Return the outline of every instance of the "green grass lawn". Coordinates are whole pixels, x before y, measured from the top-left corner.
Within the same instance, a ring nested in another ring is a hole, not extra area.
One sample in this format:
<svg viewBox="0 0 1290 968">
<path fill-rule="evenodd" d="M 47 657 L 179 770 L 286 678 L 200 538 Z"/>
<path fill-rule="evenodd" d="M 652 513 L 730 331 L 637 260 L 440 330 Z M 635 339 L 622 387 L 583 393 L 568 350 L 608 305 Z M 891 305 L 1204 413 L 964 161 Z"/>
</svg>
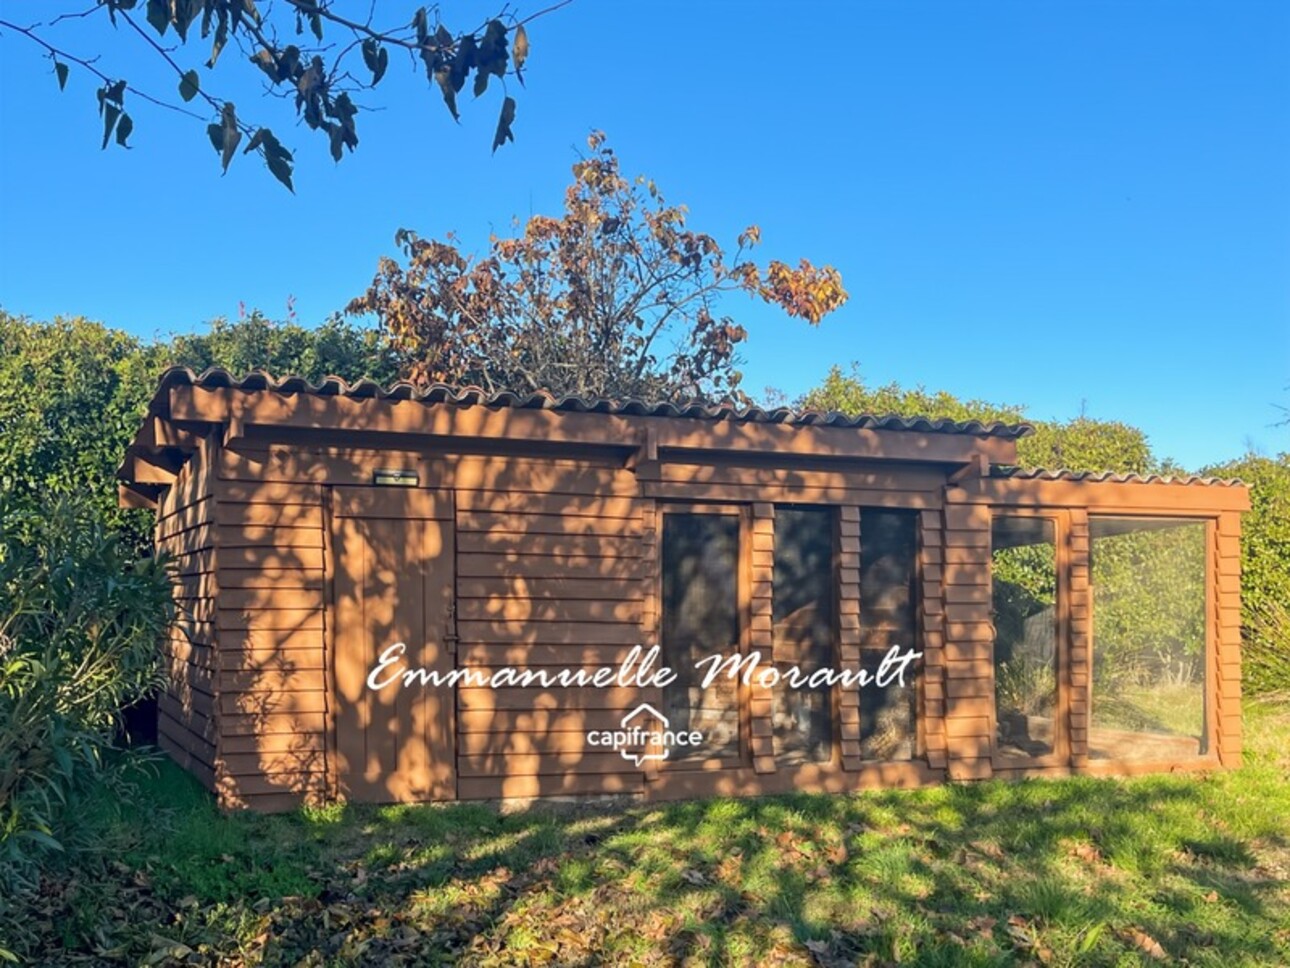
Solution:
<svg viewBox="0 0 1290 968">
<path fill-rule="evenodd" d="M 633 807 L 540 808 L 505 816 L 483 806 L 332 808 L 281 816 L 221 815 L 188 776 L 164 763 L 139 783 L 138 797 L 116 809 L 103 802 L 84 822 L 103 829 L 101 853 L 47 878 L 40 892 L 0 922 L 0 944 L 45 963 L 352 965 L 465 963 L 469 964 L 1144 965 L 1175 963 L 1222 966 L 1290 964 L 1290 704 L 1247 704 L 1247 765 L 1239 772 L 1210 775 L 990 783 L 842 796 L 815 795 Z"/>
</svg>

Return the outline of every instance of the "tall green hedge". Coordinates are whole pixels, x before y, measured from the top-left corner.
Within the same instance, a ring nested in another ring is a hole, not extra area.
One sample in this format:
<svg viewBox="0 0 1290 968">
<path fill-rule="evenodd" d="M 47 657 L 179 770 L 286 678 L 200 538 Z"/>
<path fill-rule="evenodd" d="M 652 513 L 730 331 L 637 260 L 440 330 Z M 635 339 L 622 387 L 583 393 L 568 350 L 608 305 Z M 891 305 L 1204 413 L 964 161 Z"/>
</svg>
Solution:
<svg viewBox="0 0 1290 968">
<path fill-rule="evenodd" d="M 1250 455 L 1229 463 L 1205 469 L 1205 473 L 1217 476 L 1239 478 L 1250 486 L 1252 509 L 1242 520 L 1242 583 L 1243 673 L 1245 687 L 1249 692 L 1290 691 L 1290 454 L 1282 454 L 1274 458 Z"/>
<path fill-rule="evenodd" d="M 1024 467 L 1129 473 L 1145 473 L 1159 469 L 1145 434 L 1139 429 L 1118 421 L 1096 420 L 1083 415 L 1064 422 L 1030 419 L 1021 406 L 997 404 L 977 399 L 962 400 L 944 391 L 929 391 L 920 386 L 909 388 L 893 383 L 877 387 L 868 385 L 855 369 L 848 374 L 835 365 L 820 385 L 803 396 L 799 404 L 812 409 L 855 413 L 896 414 L 988 422 L 1031 422 L 1036 432 L 1018 441 L 1018 463 Z"/>
<path fill-rule="evenodd" d="M 106 525 L 142 551 L 152 546 L 149 513 L 118 508 L 115 474 L 162 373 L 170 365 L 187 365 L 198 371 L 219 365 L 239 375 L 260 367 L 278 375 L 299 375 L 316 382 L 331 374 L 354 382 L 365 375 L 387 384 L 398 377 L 398 356 L 387 348 L 376 331 L 335 318 L 316 328 L 270 321 L 256 312 L 237 322 L 217 320 L 205 331 L 151 344 L 84 318 L 60 318 L 44 323 L 0 312 L 0 487 L 13 507 L 32 507 L 57 494 L 86 496 Z"/>
</svg>

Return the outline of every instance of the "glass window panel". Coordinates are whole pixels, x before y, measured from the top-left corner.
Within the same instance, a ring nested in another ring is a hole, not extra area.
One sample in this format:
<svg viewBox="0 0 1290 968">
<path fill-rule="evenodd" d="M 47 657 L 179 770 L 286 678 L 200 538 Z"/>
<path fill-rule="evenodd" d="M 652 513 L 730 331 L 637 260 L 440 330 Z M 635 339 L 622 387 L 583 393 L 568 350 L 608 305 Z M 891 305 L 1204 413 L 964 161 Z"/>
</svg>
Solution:
<svg viewBox="0 0 1290 968">
<path fill-rule="evenodd" d="M 1194 756 L 1206 752 L 1205 712 L 1206 638 L 1206 523 L 1198 520 L 1092 516 L 1090 520 L 1093 619 L 1091 713 L 1088 750 L 1092 759 L 1149 760 Z"/>
<path fill-rule="evenodd" d="M 917 570 L 916 513 L 900 510 L 862 509 L 860 524 L 860 614 L 862 667 L 874 675 L 891 647 L 917 648 L 916 584 Z M 894 682 L 881 689 L 872 683 L 861 689 L 861 754 L 864 759 L 885 760 L 911 759 L 916 753 L 916 686 L 921 678 L 913 668 L 905 677 L 905 685 Z"/>
<path fill-rule="evenodd" d="M 827 508 L 777 507 L 775 511 L 773 589 L 773 657 L 781 673 L 795 666 L 806 674 L 834 666 L 835 612 L 834 528 L 832 511 Z M 827 760 L 832 757 L 833 727 L 832 689 L 792 689 L 782 681 L 774 690 L 773 732 L 775 755 L 786 764 Z"/>
<path fill-rule="evenodd" d="M 704 670 L 695 666 L 702 657 L 718 653 L 728 656 L 739 652 L 738 564 L 740 521 L 736 514 L 665 513 L 662 546 L 662 592 L 661 647 L 664 664 L 676 671 L 677 679 L 663 690 L 664 712 L 674 730 L 699 730 L 705 741 L 696 747 L 678 746 L 670 754 L 676 758 L 738 755 L 738 682 L 722 674 L 706 689 L 700 688 Z"/>
<path fill-rule="evenodd" d="M 995 628 L 994 663 L 996 729 L 996 751 L 1001 755 L 1019 757 L 1042 756 L 1054 752 L 1057 705 L 1057 559 L 1054 521 L 1048 518 L 995 515 L 992 527 L 992 620 Z"/>
</svg>

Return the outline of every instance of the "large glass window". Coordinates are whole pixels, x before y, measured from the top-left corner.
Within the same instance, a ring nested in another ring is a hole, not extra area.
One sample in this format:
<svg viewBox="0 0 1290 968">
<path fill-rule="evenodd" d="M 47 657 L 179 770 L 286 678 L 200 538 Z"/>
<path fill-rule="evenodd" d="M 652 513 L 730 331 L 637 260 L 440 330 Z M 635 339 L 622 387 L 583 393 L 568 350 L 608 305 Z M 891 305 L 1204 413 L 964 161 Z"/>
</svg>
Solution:
<svg viewBox="0 0 1290 968">
<path fill-rule="evenodd" d="M 892 647 L 919 650 L 918 640 L 916 579 L 917 573 L 916 513 L 873 508 L 860 511 L 860 614 L 862 667 L 875 676 L 882 661 Z M 915 682 L 921 679 L 913 668 L 904 676 L 904 686 L 895 681 L 880 689 L 875 683 L 861 688 L 861 754 L 865 759 L 884 760 L 910 759 L 917 753 L 916 720 L 917 696 Z"/>
<path fill-rule="evenodd" d="M 781 673 L 795 666 L 806 674 L 834 666 L 835 610 L 834 524 L 832 511 L 826 508 L 780 507 L 776 507 L 773 580 L 773 656 Z M 776 757 L 786 764 L 828 760 L 832 757 L 833 716 L 832 689 L 791 689 L 783 680 L 774 690 L 773 739 Z"/>
<path fill-rule="evenodd" d="M 1168 759 L 1206 753 L 1205 712 L 1206 638 L 1206 523 L 1197 520 L 1092 516 L 1090 521 L 1093 615 L 1091 714 L 1088 752 L 1092 759 L 1132 760 Z"/>
<path fill-rule="evenodd" d="M 738 587 L 740 518 L 735 514 L 666 512 L 663 516 L 661 645 L 663 664 L 674 670 L 678 678 L 663 690 L 664 711 L 674 730 L 700 730 L 705 741 L 697 747 L 680 746 L 672 750 L 673 758 L 737 756 L 739 751 L 738 682 L 721 674 L 705 689 L 700 686 L 704 671 L 695 665 L 703 657 L 719 653 L 727 657 L 740 651 L 739 601 Z"/>
<path fill-rule="evenodd" d="M 995 748 L 1000 756 L 1033 757 L 1049 755 L 1055 751 L 1058 698 L 1057 566 L 1055 520 L 1043 517 L 995 515 L 992 526 L 991 567 L 996 729 Z"/>
</svg>

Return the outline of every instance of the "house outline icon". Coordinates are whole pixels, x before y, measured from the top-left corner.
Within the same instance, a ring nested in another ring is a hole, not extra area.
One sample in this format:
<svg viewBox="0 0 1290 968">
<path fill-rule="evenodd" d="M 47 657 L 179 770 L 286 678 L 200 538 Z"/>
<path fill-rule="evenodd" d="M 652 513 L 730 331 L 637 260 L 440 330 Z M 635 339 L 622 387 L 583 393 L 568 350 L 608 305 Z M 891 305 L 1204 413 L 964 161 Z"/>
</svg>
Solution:
<svg viewBox="0 0 1290 968">
<path fill-rule="evenodd" d="M 623 717 L 620 723 L 620 727 L 625 730 L 635 720 L 643 714 L 648 714 L 661 724 L 664 731 L 670 729 L 670 720 L 649 703 L 641 703 Z M 619 750 L 621 756 L 625 759 L 634 762 L 636 766 L 640 766 L 647 760 L 667 760 L 670 755 L 670 747 L 664 746 L 661 754 L 632 752 L 626 749 Z"/>
<path fill-rule="evenodd" d="M 647 712 L 662 723 L 664 729 L 670 728 L 670 722 L 668 718 L 648 703 L 641 703 L 624 717 L 621 721 L 620 725 L 625 729 L 631 721 L 643 713 Z"/>
</svg>

